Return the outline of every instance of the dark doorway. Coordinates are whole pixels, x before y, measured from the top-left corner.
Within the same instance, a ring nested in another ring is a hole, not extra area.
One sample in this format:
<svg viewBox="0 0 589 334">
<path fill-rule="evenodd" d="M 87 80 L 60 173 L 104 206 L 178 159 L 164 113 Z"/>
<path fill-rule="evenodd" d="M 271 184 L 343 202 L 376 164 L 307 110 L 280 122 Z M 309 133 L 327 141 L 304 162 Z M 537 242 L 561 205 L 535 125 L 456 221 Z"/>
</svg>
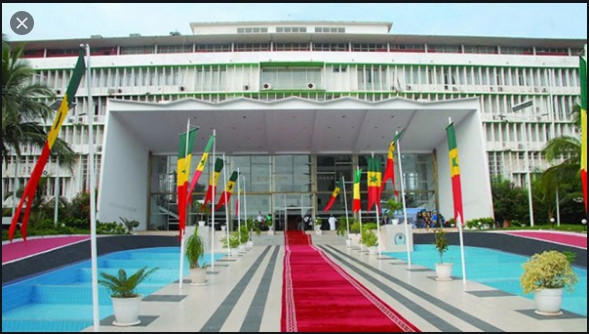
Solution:
<svg viewBox="0 0 589 334">
<path fill-rule="evenodd" d="M 296 231 L 301 230 L 302 224 L 302 219 L 300 215 L 301 214 L 293 214 L 289 213 L 288 218 L 288 230 L 291 231 Z"/>
</svg>

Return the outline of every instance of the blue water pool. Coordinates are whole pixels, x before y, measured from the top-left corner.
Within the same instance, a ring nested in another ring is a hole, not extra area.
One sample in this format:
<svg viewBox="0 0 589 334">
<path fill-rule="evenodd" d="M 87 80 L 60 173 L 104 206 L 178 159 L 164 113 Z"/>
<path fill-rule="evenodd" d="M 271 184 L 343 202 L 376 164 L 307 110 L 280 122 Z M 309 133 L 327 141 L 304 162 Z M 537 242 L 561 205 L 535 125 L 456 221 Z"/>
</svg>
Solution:
<svg viewBox="0 0 589 334">
<path fill-rule="evenodd" d="M 522 265 L 530 258 L 485 248 L 465 247 L 465 252 L 467 268 L 467 276 L 468 280 L 474 281 L 509 293 L 533 299 L 533 294 L 524 295 L 519 280 L 523 273 Z M 563 309 L 580 315 L 587 316 L 587 269 L 573 268 L 580 278 L 573 293 L 566 292 L 563 304 Z M 435 264 L 440 262 L 439 257 L 434 245 L 416 245 L 415 250 L 412 254 L 412 263 L 435 270 Z M 454 263 L 453 276 L 462 278 L 460 248 L 452 245 L 444 257 L 444 262 Z M 383 254 L 406 261 L 407 253 L 383 253 Z"/>
<path fill-rule="evenodd" d="M 2 287 L 2 332 L 76 332 L 92 325 L 91 274 L 91 269 L 90 261 L 86 261 Z M 104 272 L 116 275 L 119 269 L 124 268 L 128 273 L 132 273 L 146 266 L 150 268 L 158 267 L 159 269 L 137 288 L 139 293 L 147 296 L 178 280 L 179 270 L 179 248 L 154 248 L 120 252 L 98 258 L 99 273 Z M 101 320 L 113 314 L 109 293 L 106 289 L 100 288 L 99 299 Z M 212 261 L 209 253 L 201 264 L 207 264 Z M 224 258 L 226 254 L 215 254 L 216 259 Z M 185 260 L 185 273 L 188 274 L 188 262 Z"/>
</svg>

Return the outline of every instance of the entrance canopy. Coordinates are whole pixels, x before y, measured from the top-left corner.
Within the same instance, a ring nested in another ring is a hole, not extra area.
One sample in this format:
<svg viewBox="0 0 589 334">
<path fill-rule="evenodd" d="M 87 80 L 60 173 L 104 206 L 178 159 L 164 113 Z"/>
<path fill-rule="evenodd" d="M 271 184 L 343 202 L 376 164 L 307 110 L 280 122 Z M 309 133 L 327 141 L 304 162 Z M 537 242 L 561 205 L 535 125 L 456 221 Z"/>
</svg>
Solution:
<svg viewBox="0 0 589 334">
<path fill-rule="evenodd" d="M 396 131 L 406 129 L 403 145 L 405 150 L 415 153 L 432 152 L 446 136 L 445 131 L 450 116 L 457 123 L 461 123 L 464 118 L 478 109 L 478 99 L 471 99 L 448 102 L 418 102 L 400 98 L 379 102 L 367 102 L 349 98 L 326 102 L 313 102 L 296 97 L 275 102 L 265 102 L 248 99 L 239 99 L 214 104 L 192 99 L 166 103 L 146 103 L 111 100 L 109 104 L 109 117 L 115 117 L 155 154 L 177 152 L 178 134 L 186 130 L 186 124 L 189 117 L 192 125 L 200 127 L 199 135 L 201 142 L 196 144 L 196 150 L 202 150 L 213 129 L 217 129 L 217 151 L 229 154 L 316 154 L 385 152 Z"/>
<path fill-rule="evenodd" d="M 402 141 L 403 153 L 422 153 L 435 155 L 436 187 L 441 213 L 447 217 L 453 217 L 452 192 L 446 132 L 449 117 L 455 122 L 461 165 L 465 217 L 469 219 L 493 216 L 489 171 L 478 98 L 435 102 L 423 102 L 398 98 L 379 102 L 368 102 L 350 98 L 319 102 L 296 98 L 270 102 L 242 98 L 219 103 L 210 103 L 193 99 L 159 103 L 150 103 L 114 100 L 108 102 L 98 207 L 100 221 L 116 221 L 120 217 L 141 221 L 143 229 L 147 223 L 151 155 L 177 155 L 179 134 L 186 131 L 187 119 L 194 126 L 200 126 L 199 140 L 194 147 L 193 153 L 197 160 L 214 128 L 217 132 L 217 153 L 232 155 L 269 155 L 294 154 L 317 155 L 385 153 L 396 131 L 407 129 Z"/>
</svg>

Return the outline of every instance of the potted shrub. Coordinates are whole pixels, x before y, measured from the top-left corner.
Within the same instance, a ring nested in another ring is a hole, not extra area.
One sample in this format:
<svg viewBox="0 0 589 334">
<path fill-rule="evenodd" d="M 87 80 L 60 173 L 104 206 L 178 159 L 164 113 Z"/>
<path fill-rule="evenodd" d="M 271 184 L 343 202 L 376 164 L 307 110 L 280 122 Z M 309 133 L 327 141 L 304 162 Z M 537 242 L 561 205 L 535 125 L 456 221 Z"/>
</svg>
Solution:
<svg viewBox="0 0 589 334">
<path fill-rule="evenodd" d="M 116 321 L 112 325 L 122 327 L 135 326 L 141 323 L 139 319 L 140 306 L 143 296 L 136 293 L 136 287 L 159 268 L 155 268 L 147 272 L 147 266 L 129 277 L 124 269 L 120 269 L 117 277 L 104 273 L 100 274 L 103 279 L 99 280 L 99 284 L 110 290 L 114 313 Z"/>
<path fill-rule="evenodd" d="M 246 247 L 248 249 L 253 249 L 254 245 L 253 239 L 253 235 L 252 235 L 254 230 L 256 231 L 257 235 L 261 235 L 261 230 L 259 226 L 255 225 L 253 220 L 249 219 L 246 223 L 246 227 L 248 232 L 248 239 Z"/>
<path fill-rule="evenodd" d="M 200 266 L 199 261 L 203 258 L 205 253 L 203 241 L 198 234 L 198 227 L 195 227 L 194 234 L 189 237 L 187 241 L 186 246 L 185 253 L 188 259 L 189 263 L 190 270 L 190 274 L 192 285 L 199 286 L 206 285 L 206 268 Z"/>
<path fill-rule="evenodd" d="M 440 263 L 435 264 L 436 268 L 437 280 L 440 281 L 449 281 L 453 279 L 451 277 L 453 269 L 453 263 L 444 263 L 443 258 L 444 253 L 448 251 L 449 247 L 445 231 L 443 229 L 435 230 L 435 245 L 440 257 Z"/>
<path fill-rule="evenodd" d="M 540 254 L 536 254 L 527 262 L 523 264 L 524 272 L 520 280 L 521 285 L 525 294 L 534 293 L 535 300 L 538 314 L 552 316 L 561 314 L 560 310 L 562 302 L 563 291 L 566 287 L 570 292 L 578 281 L 578 277 L 574 272 L 571 265 L 572 259 L 566 255 L 557 251 L 547 251 Z"/>
<path fill-rule="evenodd" d="M 139 222 L 134 220 L 132 221 L 125 218 L 120 217 L 120 219 L 124 225 L 127 229 L 129 234 L 133 234 L 133 230 L 139 226 L 140 224 Z"/>
<path fill-rule="evenodd" d="M 361 241 L 368 249 L 370 255 L 377 255 L 378 238 L 373 229 L 367 229 L 363 231 Z"/>
<path fill-rule="evenodd" d="M 403 205 L 402 202 L 395 201 L 395 200 L 391 198 L 387 202 L 385 207 L 387 211 L 388 216 L 391 217 L 395 217 L 395 214 L 403 209 Z M 397 219 L 392 218 L 390 222 L 394 225 L 398 225 L 399 224 L 399 220 Z"/>
<path fill-rule="evenodd" d="M 234 254 L 231 253 L 237 251 L 240 246 L 240 237 L 238 233 L 239 232 L 234 232 L 229 238 L 229 242 L 226 237 L 222 239 L 223 247 L 228 249 L 228 252 L 230 256 Z"/>
<path fill-rule="evenodd" d="M 249 241 L 249 231 L 246 225 L 242 225 L 241 228 L 239 235 L 240 240 L 239 251 L 241 253 L 245 253 L 246 251 L 246 246 Z"/>
<path fill-rule="evenodd" d="M 322 235 L 322 230 L 321 230 L 323 222 L 324 221 L 320 218 L 318 218 L 315 223 L 315 229 L 316 235 Z"/>
</svg>

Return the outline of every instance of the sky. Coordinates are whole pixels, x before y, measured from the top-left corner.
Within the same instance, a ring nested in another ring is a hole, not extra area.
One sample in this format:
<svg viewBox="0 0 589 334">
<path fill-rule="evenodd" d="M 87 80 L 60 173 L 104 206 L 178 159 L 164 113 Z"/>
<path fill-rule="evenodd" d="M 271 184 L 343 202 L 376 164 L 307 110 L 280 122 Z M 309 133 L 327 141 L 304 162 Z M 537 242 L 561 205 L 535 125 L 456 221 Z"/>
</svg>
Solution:
<svg viewBox="0 0 589 334">
<path fill-rule="evenodd" d="M 2 33 L 7 35 L 10 40 L 33 40 L 85 38 L 95 35 L 106 37 L 122 37 L 136 32 L 144 36 L 162 36 L 176 31 L 184 35 L 191 35 L 189 24 L 195 22 L 270 21 L 306 20 L 327 21 L 393 22 L 392 34 L 484 36 L 549 38 L 587 38 L 587 3 L 571 4 L 560 3 L 552 4 L 389 4 L 384 3 L 340 4 L 321 3 L 253 4 L 236 3 L 230 4 L 128 4 L 120 3 L 98 4 L 24 4 L 2 3 Z M 27 11 L 33 16 L 35 23 L 33 30 L 25 36 L 16 35 L 9 26 L 11 16 L 18 11 Z"/>
</svg>

